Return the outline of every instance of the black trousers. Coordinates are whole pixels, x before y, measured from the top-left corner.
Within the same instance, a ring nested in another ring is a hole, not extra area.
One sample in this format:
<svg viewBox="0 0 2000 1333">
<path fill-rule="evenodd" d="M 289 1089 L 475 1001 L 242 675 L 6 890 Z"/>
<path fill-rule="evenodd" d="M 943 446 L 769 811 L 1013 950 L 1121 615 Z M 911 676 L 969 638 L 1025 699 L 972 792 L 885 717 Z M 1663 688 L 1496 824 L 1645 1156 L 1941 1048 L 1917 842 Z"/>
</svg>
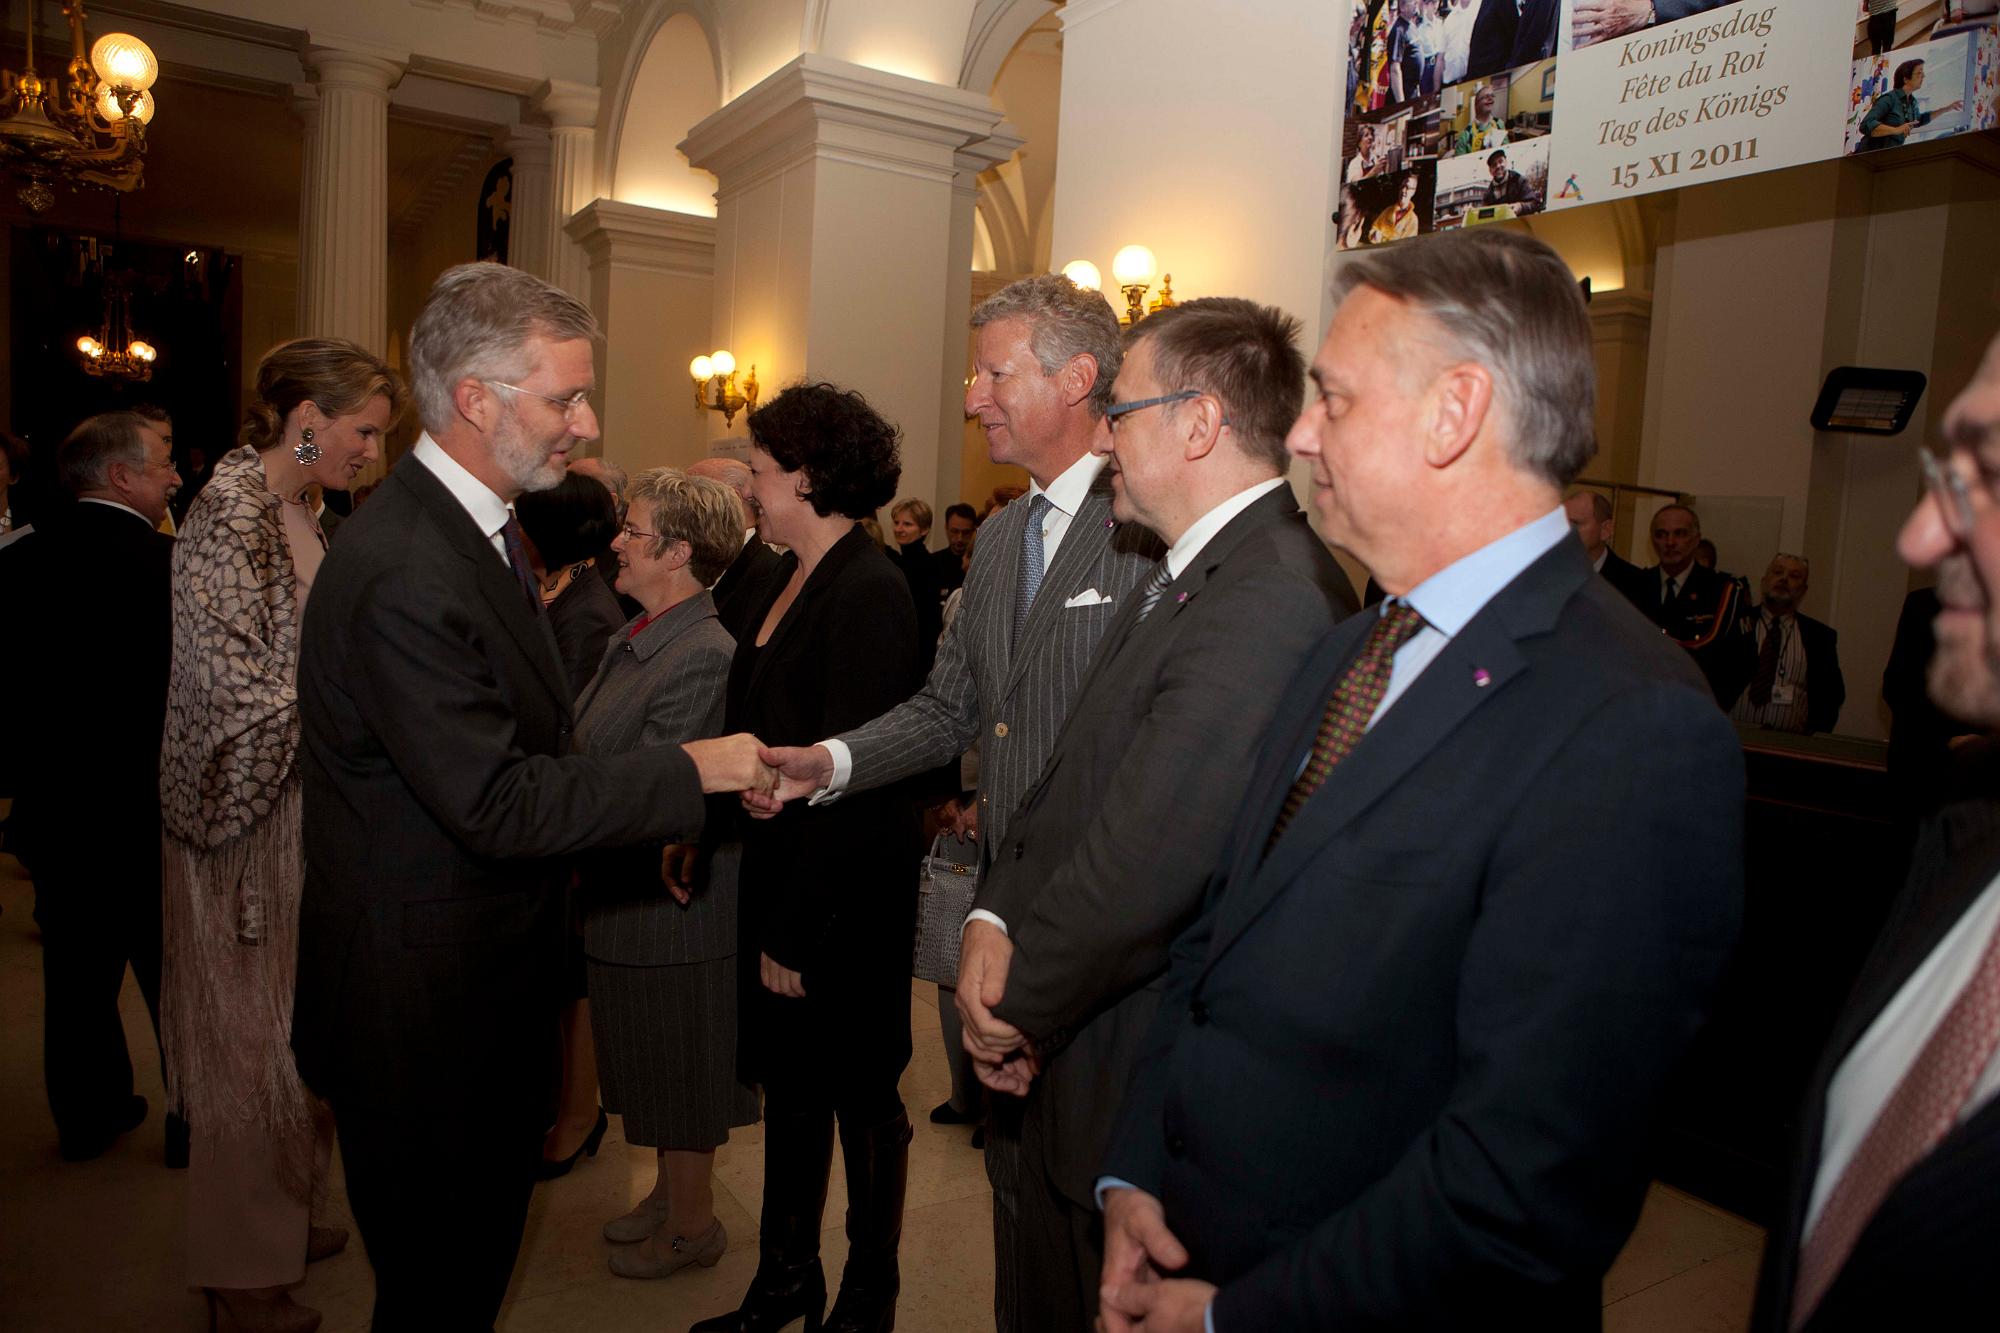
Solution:
<svg viewBox="0 0 2000 1333">
<path fill-rule="evenodd" d="M 999 1333 L 1091 1333 L 1097 1316 L 1103 1255 L 1102 1219 L 1093 1206 L 1087 1209 L 1060 1193 L 1048 1172 L 1036 1129 L 1020 1098 L 997 1096 L 990 1098 L 985 1161 L 994 1196 L 995 1318 Z"/>
<path fill-rule="evenodd" d="M 160 868 L 156 857 L 82 858 L 37 856 L 32 870 L 36 892 L 34 916 L 43 936 L 45 1084 L 52 1114 L 60 1136 L 88 1140 L 123 1110 L 133 1091 L 133 1069 L 119 1010 L 119 997 L 129 963 L 152 1018 L 157 1045 L 161 964 Z"/>
<path fill-rule="evenodd" d="M 448 1111 L 418 1103 L 393 1110 L 344 1104 L 337 1096 L 333 1104 L 350 1205 L 376 1279 L 373 1333 L 484 1333 L 491 1329 L 505 1295 L 521 1241 L 545 1125 L 538 1115 L 494 1106 Z"/>
</svg>

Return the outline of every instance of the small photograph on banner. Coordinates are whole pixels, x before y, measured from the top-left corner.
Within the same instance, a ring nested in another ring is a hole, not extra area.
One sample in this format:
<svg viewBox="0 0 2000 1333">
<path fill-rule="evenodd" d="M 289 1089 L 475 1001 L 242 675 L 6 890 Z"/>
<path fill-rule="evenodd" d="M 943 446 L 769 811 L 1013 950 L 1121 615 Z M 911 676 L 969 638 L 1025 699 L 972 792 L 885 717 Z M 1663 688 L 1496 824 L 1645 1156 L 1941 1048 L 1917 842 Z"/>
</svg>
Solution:
<svg viewBox="0 0 2000 1333">
<path fill-rule="evenodd" d="M 1517 142 L 1482 154 L 1470 154 L 1445 160 L 1438 165 L 1436 194 L 1433 211 L 1435 229 L 1441 230 L 1524 217 L 1543 211 L 1548 197 L 1550 166 L 1550 140 L 1545 137 Z"/>
<path fill-rule="evenodd" d="M 1448 88 L 1439 99 L 1445 142 L 1444 155 L 1483 154 L 1514 143 L 1550 134 L 1554 125 L 1555 61 L 1545 60 L 1516 70 L 1505 71 Z"/>
<path fill-rule="evenodd" d="M 1440 143 L 1438 99 L 1428 98 L 1386 111 L 1349 119 L 1343 131 L 1343 183 L 1400 173 L 1407 167 L 1438 156 Z"/>
<path fill-rule="evenodd" d="M 1582 49 L 1601 42 L 1638 34 L 1648 28 L 1732 7 L 1743 0 L 1575 0 L 1565 49 Z"/>
<path fill-rule="evenodd" d="M 1336 244 L 1343 250 L 1407 239 L 1430 232 L 1437 164 L 1426 162 L 1402 172 L 1365 179 L 1343 186 L 1337 221 Z"/>
<path fill-rule="evenodd" d="M 1555 54 L 1560 0 L 1354 0 L 1346 63 L 1346 104 L 1352 114 L 1378 112 L 1441 93 L 1447 86 L 1531 64 Z"/>
<path fill-rule="evenodd" d="M 2000 17 L 2000 0 L 1852 0 L 1858 7 L 1852 55 L 1856 61 L 1926 43 L 1969 30 L 1992 27 Z"/>
<path fill-rule="evenodd" d="M 1993 29 L 1982 27 L 1857 60 L 1853 65 L 1845 151 L 1850 154 L 1876 151 L 1947 137 L 1982 127 L 1991 124 L 1994 113 L 1990 59 L 1986 62 L 1985 79 L 1981 80 L 1981 40 L 1994 38 Z"/>
</svg>

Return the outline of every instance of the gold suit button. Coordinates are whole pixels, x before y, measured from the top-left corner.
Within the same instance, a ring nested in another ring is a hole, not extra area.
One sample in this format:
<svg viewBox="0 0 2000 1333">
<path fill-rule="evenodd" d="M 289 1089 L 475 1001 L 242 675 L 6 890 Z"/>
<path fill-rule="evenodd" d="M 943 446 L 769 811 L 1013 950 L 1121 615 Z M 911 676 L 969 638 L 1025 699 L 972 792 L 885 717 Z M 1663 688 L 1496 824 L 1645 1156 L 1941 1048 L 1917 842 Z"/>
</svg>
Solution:
<svg viewBox="0 0 2000 1333">
<path fill-rule="evenodd" d="M 995 723 L 994 730 L 994 734 L 996 738 L 1005 738 L 1008 734 L 1008 728 L 1007 724 L 1003 722 Z"/>
</svg>

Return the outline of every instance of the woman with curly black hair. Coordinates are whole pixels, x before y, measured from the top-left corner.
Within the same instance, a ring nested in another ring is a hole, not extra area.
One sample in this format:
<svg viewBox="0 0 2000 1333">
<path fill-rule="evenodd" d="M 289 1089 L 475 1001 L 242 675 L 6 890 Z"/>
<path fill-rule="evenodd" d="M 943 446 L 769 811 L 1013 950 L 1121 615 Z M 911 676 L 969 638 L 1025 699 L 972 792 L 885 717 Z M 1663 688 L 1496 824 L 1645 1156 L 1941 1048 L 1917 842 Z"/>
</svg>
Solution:
<svg viewBox="0 0 2000 1333">
<path fill-rule="evenodd" d="M 899 1284 L 897 1263 L 911 1130 L 896 1084 L 910 1057 L 909 976 L 916 884 L 917 802 L 890 786 L 818 806 L 790 802 L 774 819 L 745 823 L 739 911 L 739 1077 L 765 1089 L 765 1158 L 759 1268 L 739 1310 L 695 1325 L 712 1333 L 771 1332 L 803 1316 L 808 1329 L 820 1328 L 826 1293 L 818 1242 L 837 1120 L 848 1181 L 849 1260 L 826 1328 L 851 1333 L 891 1330 Z M 808 745 L 867 721 L 906 699 L 922 682 L 915 611 L 902 573 L 857 524 L 892 499 L 900 472 L 897 431 L 854 392 L 817 382 L 790 387 L 750 415 L 752 491 L 764 514 L 759 536 L 789 548 L 732 659 L 724 731 L 751 731 L 770 746 Z"/>
</svg>

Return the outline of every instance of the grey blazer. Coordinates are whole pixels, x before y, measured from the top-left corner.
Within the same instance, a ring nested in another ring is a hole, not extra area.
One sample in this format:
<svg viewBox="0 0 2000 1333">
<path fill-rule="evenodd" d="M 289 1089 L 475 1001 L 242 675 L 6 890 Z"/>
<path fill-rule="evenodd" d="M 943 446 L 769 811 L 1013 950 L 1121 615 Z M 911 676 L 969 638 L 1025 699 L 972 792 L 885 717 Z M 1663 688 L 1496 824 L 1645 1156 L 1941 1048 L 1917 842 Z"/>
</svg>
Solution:
<svg viewBox="0 0 2000 1333">
<path fill-rule="evenodd" d="M 1030 507 L 1025 500 L 1009 504 L 985 524 L 968 571 L 958 616 L 943 636 L 926 683 L 915 696 L 872 722 L 839 737 L 852 752 L 851 790 L 871 789 L 954 760 L 979 740 L 982 866 L 1005 835 L 1008 819 L 1045 763 L 1095 649 L 1114 616 L 1150 574 L 1162 552 L 1158 539 L 1144 527 L 1116 522 L 1111 515 L 1109 481 L 1101 472 L 1062 538 L 1017 643 L 1012 632 L 1022 533 Z M 1073 607 L 1064 604 L 1093 589 L 1104 600 Z"/>
<path fill-rule="evenodd" d="M 592 755 L 615 755 L 719 735 L 722 729 L 725 685 L 735 643 L 720 623 L 710 592 L 705 591 L 670 609 L 631 638 L 632 621 L 613 635 L 596 673 L 577 700 L 576 748 Z M 661 842 L 591 854 L 583 864 L 584 945 L 587 956 L 606 962 L 643 965 L 683 964 L 728 958 L 736 953 L 736 872 L 741 844 L 729 843 L 702 861 L 692 903 L 684 910 L 668 894 L 659 879 Z"/>
<path fill-rule="evenodd" d="M 1007 923 L 1016 949 L 997 1014 L 1034 1038 L 1045 1065 L 1027 1100 L 1052 1181 L 1080 1207 L 1094 1207 L 1093 1190 L 1133 1063 L 1153 1017 L 1172 940 L 1193 921 L 1239 805 L 1241 784 L 1286 684 L 1328 629 L 1358 606 L 1351 584 L 1307 522 L 1289 488 L 1280 486 L 1229 520 L 1167 589 L 1144 623 L 1136 623 L 1137 595 L 1120 612 L 1084 682 L 1047 766 L 1013 817 L 975 900 Z"/>
</svg>

